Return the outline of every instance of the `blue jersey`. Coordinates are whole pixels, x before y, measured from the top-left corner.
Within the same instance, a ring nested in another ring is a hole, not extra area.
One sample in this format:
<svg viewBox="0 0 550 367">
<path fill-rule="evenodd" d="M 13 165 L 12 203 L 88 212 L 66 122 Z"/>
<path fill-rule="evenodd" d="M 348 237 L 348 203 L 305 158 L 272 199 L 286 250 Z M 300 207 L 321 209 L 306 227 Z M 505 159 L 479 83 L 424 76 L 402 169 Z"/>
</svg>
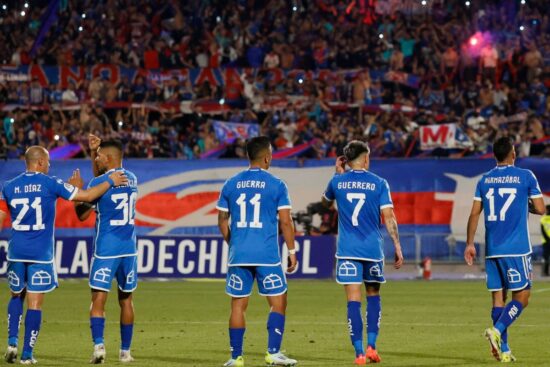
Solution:
<svg viewBox="0 0 550 367">
<path fill-rule="evenodd" d="M 352 170 L 339 175 L 333 176 L 323 196 L 330 201 L 336 200 L 338 211 L 338 217 L 339 225 L 336 258 L 374 261 L 383 260 L 383 240 L 380 229 L 381 225 L 381 208 L 393 207 L 388 182 L 376 175 L 366 170 Z"/>
<path fill-rule="evenodd" d="M 255 168 L 246 170 L 227 180 L 223 187 L 216 208 L 221 211 L 229 212 L 231 220 L 231 236 L 229 246 L 229 266 L 251 266 L 274 265 L 280 264 L 280 257 L 278 239 L 278 210 L 291 208 L 288 190 L 285 183 L 271 174 L 264 170 Z"/>
<path fill-rule="evenodd" d="M 2 190 L 2 195 L 8 206 L 12 221 L 11 235 L 9 243 L 7 259 L 11 261 L 18 261 L 42 263 L 51 263 L 54 259 L 54 228 L 56 212 L 56 201 L 58 196 L 71 201 L 77 193 L 78 189 L 60 179 L 35 172 L 26 172 L 11 180 L 6 182 Z"/>
<path fill-rule="evenodd" d="M 481 201 L 484 214 L 486 232 L 485 237 L 487 258 L 513 256 L 524 256 L 532 252 L 528 229 L 528 199 L 543 197 L 534 174 L 529 170 L 522 169 L 512 166 L 498 166 L 482 176 L 477 185 L 474 200 Z"/>
<path fill-rule="evenodd" d="M 94 256 L 98 258 L 112 258 L 128 256 L 132 256 L 137 254 L 135 225 L 135 208 L 137 196 L 137 178 L 133 173 L 124 169 L 120 168 L 124 173 L 128 179 L 128 185 L 122 186 L 112 187 L 95 202 L 96 220 L 96 231 Z M 89 181 L 89 187 L 94 187 L 108 180 L 109 176 L 114 170 L 112 170 Z"/>
</svg>

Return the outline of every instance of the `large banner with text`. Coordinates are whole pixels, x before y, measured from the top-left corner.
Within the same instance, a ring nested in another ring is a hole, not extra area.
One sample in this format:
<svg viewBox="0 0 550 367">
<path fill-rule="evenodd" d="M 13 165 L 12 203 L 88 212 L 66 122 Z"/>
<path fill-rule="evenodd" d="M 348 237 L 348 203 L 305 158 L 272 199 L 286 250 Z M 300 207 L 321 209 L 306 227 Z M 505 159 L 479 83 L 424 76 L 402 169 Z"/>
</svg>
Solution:
<svg viewBox="0 0 550 367">
<path fill-rule="evenodd" d="M 175 236 L 171 237 L 155 236 L 138 237 L 138 274 L 142 277 L 167 278 L 223 278 L 227 272 L 228 246 L 221 237 L 213 237 Z M 299 262 L 297 271 L 288 277 L 303 278 L 332 278 L 335 263 L 334 259 L 335 249 L 335 236 L 306 236 L 296 238 L 297 257 Z M 57 272 L 60 277 L 85 277 L 89 275 L 90 263 L 93 252 L 93 237 L 64 237 L 56 239 L 55 250 L 55 259 Z M 3 237 L 0 241 L 0 275 L 6 274 L 7 270 L 6 252 L 8 245 L 7 239 Z M 281 245 L 282 265 L 286 268 L 288 255 L 286 246 Z"/>
</svg>

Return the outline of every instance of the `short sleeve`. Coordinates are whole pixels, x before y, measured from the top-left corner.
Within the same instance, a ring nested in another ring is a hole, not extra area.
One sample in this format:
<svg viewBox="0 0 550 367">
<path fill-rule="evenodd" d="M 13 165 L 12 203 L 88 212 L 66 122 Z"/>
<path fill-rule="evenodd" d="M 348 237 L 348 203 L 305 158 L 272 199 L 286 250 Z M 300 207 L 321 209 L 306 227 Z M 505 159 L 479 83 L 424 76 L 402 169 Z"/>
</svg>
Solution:
<svg viewBox="0 0 550 367">
<path fill-rule="evenodd" d="M 335 200 L 335 196 L 334 191 L 332 186 L 333 180 L 332 178 L 329 182 L 325 191 L 323 194 L 323 196 L 326 200 L 331 201 Z"/>
<path fill-rule="evenodd" d="M 75 197 L 78 192 L 78 188 L 68 183 L 67 183 L 60 179 L 55 177 L 50 177 L 50 188 L 53 193 L 57 196 L 67 200 L 71 200 Z"/>
<path fill-rule="evenodd" d="M 528 171 L 528 194 L 529 198 L 533 199 L 534 198 L 542 198 L 543 196 L 540 187 L 536 178 L 532 171 Z"/>
<path fill-rule="evenodd" d="M 225 212 L 229 212 L 229 205 L 227 197 L 228 185 L 228 181 L 226 181 L 226 182 L 222 188 L 216 207 L 217 210 Z"/>
<path fill-rule="evenodd" d="M 474 196 L 474 201 L 482 201 L 481 188 L 481 184 L 482 180 L 479 180 L 476 186 L 476 188 Z"/>
<path fill-rule="evenodd" d="M 392 202 L 390 190 L 389 185 L 386 180 L 383 180 L 381 189 L 380 198 L 380 209 L 389 208 L 393 208 L 393 202 Z"/>
<path fill-rule="evenodd" d="M 283 181 L 281 181 L 279 189 L 279 193 L 277 203 L 277 210 L 286 209 L 290 209 L 292 208 L 287 186 Z"/>
</svg>

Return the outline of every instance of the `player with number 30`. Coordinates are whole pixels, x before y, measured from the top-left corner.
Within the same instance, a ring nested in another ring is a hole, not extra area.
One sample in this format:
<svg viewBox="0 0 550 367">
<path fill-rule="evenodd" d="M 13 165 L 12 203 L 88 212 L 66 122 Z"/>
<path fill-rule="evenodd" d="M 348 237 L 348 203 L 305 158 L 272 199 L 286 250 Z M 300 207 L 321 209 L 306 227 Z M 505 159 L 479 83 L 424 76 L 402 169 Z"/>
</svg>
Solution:
<svg viewBox="0 0 550 367">
<path fill-rule="evenodd" d="M 130 353 L 130 349 L 133 333 L 134 311 L 132 299 L 132 292 L 137 288 L 137 257 L 136 236 L 134 219 L 137 194 L 137 180 L 135 175 L 122 167 L 123 147 L 119 141 L 102 141 L 94 135 L 90 135 L 89 142 L 92 155 L 93 170 L 96 177 L 91 180 L 88 186 L 94 187 L 104 182 L 110 172 L 124 172 L 128 179 L 128 185 L 113 187 L 94 203 L 93 207 L 86 204 L 78 204 L 74 206 L 80 220 L 86 220 L 94 208 L 97 214 L 96 221 L 96 234 L 89 283 L 92 290 L 92 304 L 90 310 L 90 324 L 94 346 L 93 354 L 90 362 L 94 364 L 104 363 L 106 356 L 104 338 L 105 316 L 105 305 L 113 278 L 117 278 L 119 304 L 121 308 L 120 328 L 121 342 L 119 357 L 120 362 L 131 362 L 133 358 Z M 80 180 L 76 185 L 81 187 L 84 183 Z"/>
</svg>

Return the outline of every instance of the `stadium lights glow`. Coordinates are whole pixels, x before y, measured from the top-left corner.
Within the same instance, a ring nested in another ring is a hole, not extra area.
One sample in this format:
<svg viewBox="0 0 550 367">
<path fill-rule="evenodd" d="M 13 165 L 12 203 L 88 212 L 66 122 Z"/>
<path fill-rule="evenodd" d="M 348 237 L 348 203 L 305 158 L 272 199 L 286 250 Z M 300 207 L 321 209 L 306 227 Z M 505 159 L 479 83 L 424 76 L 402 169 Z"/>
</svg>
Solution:
<svg viewBox="0 0 550 367">
<path fill-rule="evenodd" d="M 421 4 L 424 6 L 428 5 L 427 4 L 427 1 L 426 0 L 422 0 Z"/>
<path fill-rule="evenodd" d="M 23 18 L 26 14 L 26 13 L 24 10 L 20 12 L 20 14 Z"/>
<path fill-rule="evenodd" d="M 385 38 L 384 37 L 384 36 L 381 32 L 379 35 L 380 40 L 381 39 Z"/>
<path fill-rule="evenodd" d="M 520 4 L 521 2 L 521 5 L 525 5 L 526 4 L 526 0 L 521 0 Z"/>
<path fill-rule="evenodd" d="M 225 103 L 225 99 L 223 98 L 222 98 L 219 100 L 219 104 L 222 105 L 226 104 Z"/>
<path fill-rule="evenodd" d="M 295 13 L 298 9 L 297 6 L 294 5 L 292 8 L 292 9 Z"/>
<path fill-rule="evenodd" d="M 525 28 L 522 24 L 519 28 L 520 31 L 524 31 L 525 29 Z"/>
<path fill-rule="evenodd" d="M 123 121 L 119 121 L 118 124 L 118 126 L 122 127 L 123 125 Z"/>
<path fill-rule="evenodd" d="M 537 21 L 535 18 L 533 21 L 532 19 L 532 24 L 535 25 L 537 25 Z"/>
<path fill-rule="evenodd" d="M 15 121 L 15 119 L 13 118 L 12 119 L 11 117 L 10 122 L 12 125 Z"/>
<path fill-rule="evenodd" d="M 83 20 L 84 19 L 86 18 L 86 14 L 84 13 L 83 12 L 81 16 Z"/>
<path fill-rule="evenodd" d="M 24 4 L 24 8 L 29 8 L 29 5 L 26 1 Z"/>
<path fill-rule="evenodd" d="M 60 136 L 56 134 L 54 137 L 55 142 L 56 141 L 59 141 L 60 137 Z"/>
<path fill-rule="evenodd" d="M 219 16 L 216 17 L 216 22 L 220 23 L 219 22 L 221 21 L 221 17 Z"/>
<path fill-rule="evenodd" d="M 472 37 L 469 42 L 471 46 L 476 46 L 478 43 L 479 42 L 477 38 L 476 37 Z"/>
<path fill-rule="evenodd" d="M 470 1 L 466 1 L 465 4 L 466 7 L 469 7 L 471 5 Z"/>
<path fill-rule="evenodd" d="M 2 7 L 3 10 L 7 10 L 7 5 L 5 4 L 3 4 Z"/>
<path fill-rule="evenodd" d="M 298 81 L 299 84 L 303 84 L 304 80 L 301 78 L 299 78 Z"/>
<path fill-rule="evenodd" d="M 83 31 L 83 27 L 81 26 L 79 26 L 78 29 L 79 32 L 82 32 Z"/>
</svg>

